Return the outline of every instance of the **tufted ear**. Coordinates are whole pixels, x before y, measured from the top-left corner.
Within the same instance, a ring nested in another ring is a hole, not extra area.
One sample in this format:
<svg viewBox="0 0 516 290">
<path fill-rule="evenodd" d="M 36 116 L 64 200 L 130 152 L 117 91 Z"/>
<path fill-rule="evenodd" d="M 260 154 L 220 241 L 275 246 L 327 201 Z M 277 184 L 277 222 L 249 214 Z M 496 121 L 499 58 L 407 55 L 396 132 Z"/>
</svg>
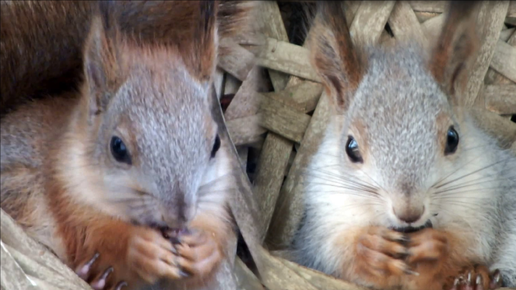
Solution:
<svg viewBox="0 0 516 290">
<path fill-rule="evenodd" d="M 477 1 L 450 1 L 449 8 L 444 26 L 439 39 L 432 53 L 429 66 L 434 77 L 441 86 L 445 92 L 449 95 L 451 103 L 457 104 L 456 93 L 464 90 L 467 80 L 467 76 L 479 46 L 478 39 L 475 28 L 479 4 Z"/>
<path fill-rule="evenodd" d="M 217 61 L 217 50 L 218 46 L 217 25 L 218 1 L 211 0 L 209 1 L 199 1 L 198 20 L 194 26 L 192 38 L 193 40 L 192 46 L 192 51 L 188 52 L 191 56 L 187 58 L 188 65 L 192 70 L 194 75 L 202 81 L 209 81 L 214 73 Z"/>
<path fill-rule="evenodd" d="M 116 91 L 120 83 L 119 78 L 120 71 L 116 41 L 116 28 L 114 22 L 111 22 L 108 7 L 101 5 L 100 13 L 96 14 L 92 20 L 89 34 L 85 44 L 84 53 L 84 73 L 88 91 L 90 96 L 89 103 L 90 115 L 95 115 L 105 110 L 111 97 Z"/>
<path fill-rule="evenodd" d="M 365 62 L 353 44 L 351 39 L 344 12 L 340 1 L 322 1 L 317 3 L 317 10 L 315 19 L 309 37 L 309 43 L 311 54 L 311 61 L 318 74 L 322 79 L 326 92 L 332 99 L 337 107 L 341 111 L 346 110 L 352 97 L 357 89 L 365 71 Z"/>
</svg>

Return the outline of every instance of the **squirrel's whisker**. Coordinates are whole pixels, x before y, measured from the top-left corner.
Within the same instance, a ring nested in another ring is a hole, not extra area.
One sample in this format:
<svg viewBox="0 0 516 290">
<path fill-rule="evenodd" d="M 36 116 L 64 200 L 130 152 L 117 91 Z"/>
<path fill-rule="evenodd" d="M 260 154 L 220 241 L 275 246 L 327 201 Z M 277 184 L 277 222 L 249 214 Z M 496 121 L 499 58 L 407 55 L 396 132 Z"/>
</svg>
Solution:
<svg viewBox="0 0 516 290">
<path fill-rule="evenodd" d="M 445 183 L 439 185 L 434 188 L 439 188 L 449 184 L 467 177 L 486 169 L 490 168 L 503 162 L 508 162 L 505 160 L 500 160 L 498 161 L 493 163 L 485 166 L 481 168 L 468 173 L 461 176 Z M 463 169 L 462 167 L 461 169 Z"/>
</svg>

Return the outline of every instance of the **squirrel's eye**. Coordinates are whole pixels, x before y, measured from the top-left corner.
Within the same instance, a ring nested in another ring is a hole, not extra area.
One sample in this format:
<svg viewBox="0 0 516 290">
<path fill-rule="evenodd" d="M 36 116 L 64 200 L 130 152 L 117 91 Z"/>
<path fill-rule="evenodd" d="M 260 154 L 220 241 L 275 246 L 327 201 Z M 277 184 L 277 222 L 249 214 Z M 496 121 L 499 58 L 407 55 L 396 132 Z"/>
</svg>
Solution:
<svg viewBox="0 0 516 290">
<path fill-rule="evenodd" d="M 362 157 L 360 153 L 358 144 L 355 139 L 351 136 L 349 136 L 348 139 L 346 146 L 346 152 L 348 156 L 353 163 L 362 163 L 363 161 Z"/>
<path fill-rule="evenodd" d="M 123 163 L 131 164 L 131 160 L 126 146 L 120 137 L 114 136 L 111 139 L 110 146 L 111 154 L 112 154 L 116 161 Z"/>
<path fill-rule="evenodd" d="M 215 157 L 216 154 L 220 147 L 221 143 L 219 136 L 217 135 L 215 139 L 213 147 L 211 153 L 211 158 Z"/>
<path fill-rule="evenodd" d="M 445 150 L 445 155 L 447 155 L 455 153 L 456 150 L 459 142 L 459 136 L 455 129 L 454 129 L 452 125 L 448 130 L 447 133 L 447 138 Z"/>
</svg>

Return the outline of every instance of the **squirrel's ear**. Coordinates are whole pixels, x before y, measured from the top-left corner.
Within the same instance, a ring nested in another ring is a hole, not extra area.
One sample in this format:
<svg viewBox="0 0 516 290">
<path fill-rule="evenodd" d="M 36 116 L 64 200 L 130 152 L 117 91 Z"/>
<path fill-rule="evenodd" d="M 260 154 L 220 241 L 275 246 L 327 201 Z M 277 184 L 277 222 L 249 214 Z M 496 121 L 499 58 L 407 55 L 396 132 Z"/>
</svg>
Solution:
<svg viewBox="0 0 516 290">
<path fill-rule="evenodd" d="M 456 95 L 457 91 L 462 91 L 467 82 L 467 76 L 479 46 L 476 31 L 476 22 L 479 6 L 477 1 L 450 1 L 449 8 L 444 26 L 439 39 L 433 50 L 430 60 L 430 69 L 434 77 L 444 90 L 451 98 L 452 103 L 457 104 Z"/>
<path fill-rule="evenodd" d="M 207 1 L 199 1 L 198 19 L 193 30 L 194 33 L 192 37 L 193 41 L 193 50 L 184 52 L 191 55 L 187 60 L 189 62 L 189 66 L 192 70 L 194 75 L 204 82 L 209 81 L 214 73 L 216 67 L 217 59 L 218 40 L 217 25 L 218 1 L 211 0 Z"/>
<path fill-rule="evenodd" d="M 319 75 L 322 79 L 327 94 L 331 96 L 339 110 L 345 110 L 349 107 L 349 103 L 357 88 L 364 74 L 364 61 L 355 47 L 351 39 L 344 12 L 340 1 L 322 1 L 317 3 L 317 13 L 311 30 L 309 34 L 309 43 L 311 54 L 311 62 Z"/>
<path fill-rule="evenodd" d="M 112 95 L 116 92 L 118 80 L 118 75 L 119 71 L 118 66 L 116 46 L 114 43 L 114 38 L 109 36 L 106 27 L 110 24 L 100 15 L 96 15 L 92 20 L 90 32 L 85 45 L 84 56 L 84 67 L 85 79 L 90 97 L 89 101 L 90 113 L 95 115 L 105 110 Z"/>
</svg>

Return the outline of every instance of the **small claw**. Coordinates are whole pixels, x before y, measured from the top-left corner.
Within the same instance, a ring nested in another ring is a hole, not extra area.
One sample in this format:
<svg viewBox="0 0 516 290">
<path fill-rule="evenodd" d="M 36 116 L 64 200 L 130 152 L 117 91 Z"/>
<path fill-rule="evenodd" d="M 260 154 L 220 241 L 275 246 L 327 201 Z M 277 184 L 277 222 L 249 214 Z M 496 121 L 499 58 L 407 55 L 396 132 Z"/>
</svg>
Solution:
<svg viewBox="0 0 516 290">
<path fill-rule="evenodd" d="M 116 286 L 115 289 L 116 290 L 120 290 L 124 287 L 126 287 L 129 285 L 124 281 L 119 282 Z"/>
<path fill-rule="evenodd" d="M 170 237 L 169 239 L 172 244 L 174 245 L 181 244 L 181 241 L 179 237 Z"/>
<path fill-rule="evenodd" d="M 478 285 L 482 284 L 483 280 L 482 275 L 478 274 L 476 278 L 475 284 Z"/>
<path fill-rule="evenodd" d="M 459 278 L 455 278 L 452 288 L 448 289 L 451 290 L 458 290 L 458 285 L 459 287 L 460 282 Z"/>
<path fill-rule="evenodd" d="M 394 240 L 398 242 L 399 242 L 404 246 L 408 246 L 408 243 L 409 245 L 411 239 L 410 238 L 407 234 L 403 234 L 398 238 Z"/>
<path fill-rule="evenodd" d="M 472 281 L 472 273 L 470 272 L 468 272 L 467 279 L 467 285 L 470 285 L 471 287 L 472 283 L 471 285 Z"/>
<path fill-rule="evenodd" d="M 408 269 L 406 269 L 404 270 L 405 274 L 417 276 L 421 275 L 419 273 Z"/>
<path fill-rule="evenodd" d="M 102 289 L 105 287 L 107 279 L 111 273 L 113 273 L 114 270 L 113 267 L 109 267 L 109 268 L 105 270 L 101 277 L 100 276 L 99 280 L 91 284 L 92 288 L 97 289 Z"/>
<path fill-rule="evenodd" d="M 192 276 L 193 275 L 189 272 L 183 269 L 182 268 L 179 272 L 180 277 L 185 278 Z"/>
<path fill-rule="evenodd" d="M 397 259 L 404 260 L 410 256 L 410 253 L 406 252 L 402 252 L 404 253 L 395 253 L 397 254 L 393 255 L 393 258 Z"/>
<path fill-rule="evenodd" d="M 95 261 L 99 258 L 100 254 L 99 253 L 95 253 L 92 259 L 91 259 L 76 272 L 78 276 L 85 280 L 88 278 L 88 275 L 90 271 L 91 267 Z"/>
<path fill-rule="evenodd" d="M 486 289 L 484 287 L 484 283 L 483 279 L 484 279 L 482 275 L 478 274 L 476 278 L 475 285 L 474 289 L 477 290 L 482 290 Z"/>
<path fill-rule="evenodd" d="M 460 285 L 467 285 L 467 280 L 463 277 L 461 276 L 459 277 L 460 281 Z"/>
<path fill-rule="evenodd" d="M 490 288 L 493 289 L 497 289 L 495 288 L 501 287 L 501 274 L 499 270 L 495 270 L 495 272 L 493 274 L 493 278 L 490 284 Z"/>
</svg>

